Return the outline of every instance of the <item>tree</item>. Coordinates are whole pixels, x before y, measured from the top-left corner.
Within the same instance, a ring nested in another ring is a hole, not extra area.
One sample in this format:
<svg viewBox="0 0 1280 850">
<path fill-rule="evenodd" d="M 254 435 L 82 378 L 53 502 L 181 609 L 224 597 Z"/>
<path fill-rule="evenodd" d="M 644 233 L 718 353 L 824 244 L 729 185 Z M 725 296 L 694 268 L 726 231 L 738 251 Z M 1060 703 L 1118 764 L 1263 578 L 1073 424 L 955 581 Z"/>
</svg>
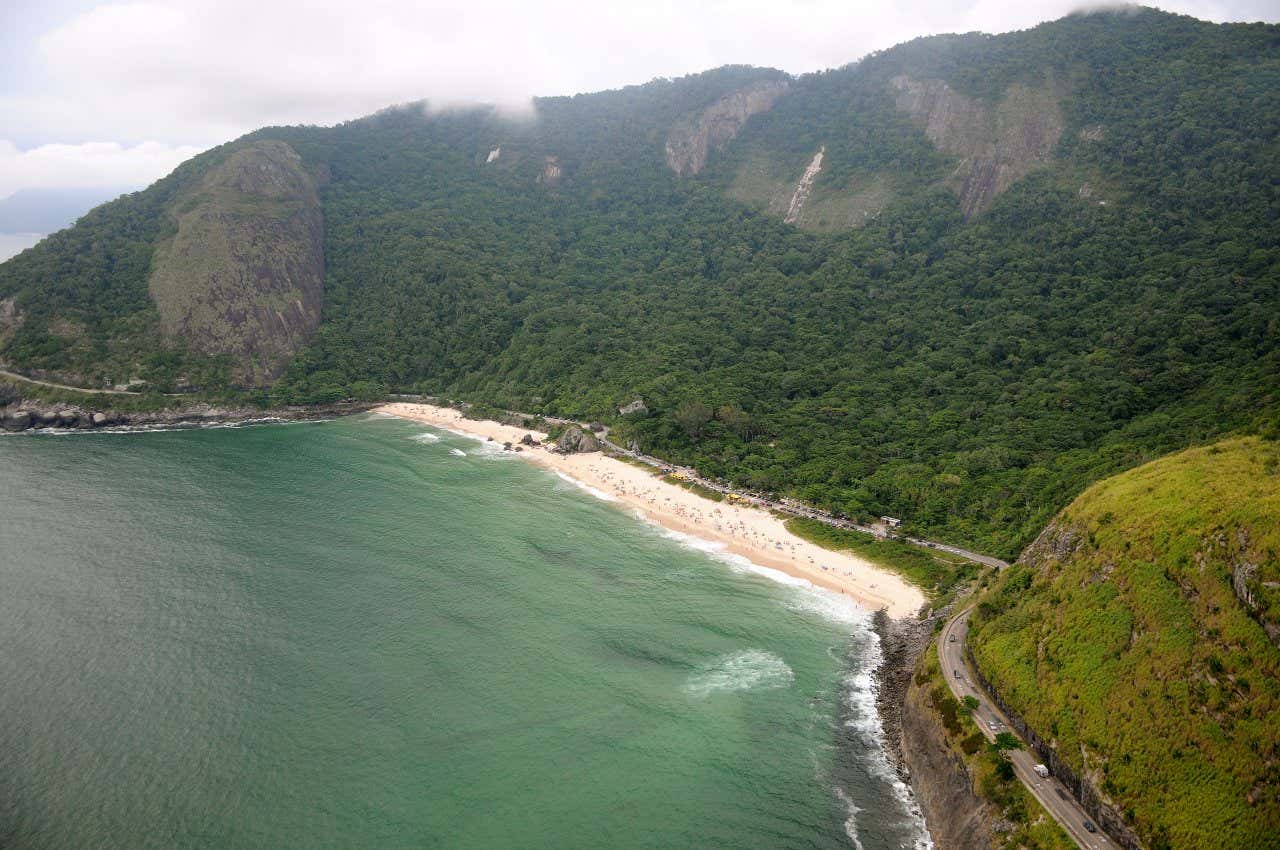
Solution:
<svg viewBox="0 0 1280 850">
<path fill-rule="evenodd" d="M 1002 755 L 1007 751 L 1022 749 L 1022 744 L 1018 738 L 1008 731 L 1002 731 L 996 735 L 994 743 L 991 746 L 994 750 Z"/>
<path fill-rule="evenodd" d="M 696 442 L 701 436 L 703 428 L 712 419 L 713 411 L 709 406 L 699 400 L 692 400 L 682 403 L 677 409 L 675 415 L 676 420 L 689 437 Z"/>
</svg>

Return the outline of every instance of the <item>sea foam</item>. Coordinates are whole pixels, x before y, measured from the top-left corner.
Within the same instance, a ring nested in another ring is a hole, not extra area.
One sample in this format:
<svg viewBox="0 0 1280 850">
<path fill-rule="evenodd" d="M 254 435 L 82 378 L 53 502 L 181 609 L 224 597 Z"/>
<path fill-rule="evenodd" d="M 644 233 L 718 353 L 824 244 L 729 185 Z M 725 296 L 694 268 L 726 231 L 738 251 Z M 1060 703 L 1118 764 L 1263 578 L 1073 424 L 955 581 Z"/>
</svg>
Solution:
<svg viewBox="0 0 1280 850">
<path fill-rule="evenodd" d="M 680 531 L 664 528 L 637 510 L 636 516 L 659 530 L 663 536 L 684 546 L 711 556 L 727 565 L 736 572 L 758 575 L 793 590 L 785 604 L 788 609 L 801 614 L 818 616 L 841 625 L 851 625 L 869 628 L 872 613 L 850 598 L 818 586 L 806 579 L 794 576 L 779 570 L 757 564 L 746 557 L 729 551 L 726 543 L 706 539 Z"/>
<path fill-rule="evenodd" d="M 934 846 L 924 824 L 923 815 L 908 786 L 888 761 L 884 731 L 877 704 L 879 684 L 874 672 L 884 663 L 880 637 L 871 627 L 869 615 L 861 628 L 854 630 L 851 651 L 859 660 L 857 668 L 849 671 L 843 679 L 842 686 L 845 715 L 844 725 L 860 739 L 864 747 L 863 762 L 870 773 L 886 783 L 916 826 L 912 842 L 912 850 L 929 850 Z M 846 832 L 857 846 L 856 827 L 857 808 L 843 790 L 837 787 L 835 794 L 847 803 L 848 818 L 845 824 Z"/>
<path fill-rule="evenodd" d="M 794 672 L 780 657 L 764 650 L 750 649 L 729 655 L 722 656 L 690 676 L 685 685 L 686 692 L 698 696 L 705 696 L 718 691 L 740 691 L 784 688 L 790 686 L 794 680 Z"/>
<path fill-rule="evenodd" d="M 557 470 L 554 474 L 562 480 L 573 485 L 578 488 L 603 501 L 610 502 L 616 502 L 617 500 L 615 496 L 599 489 L 586 484 L 564 473 Z"/>
</svg>

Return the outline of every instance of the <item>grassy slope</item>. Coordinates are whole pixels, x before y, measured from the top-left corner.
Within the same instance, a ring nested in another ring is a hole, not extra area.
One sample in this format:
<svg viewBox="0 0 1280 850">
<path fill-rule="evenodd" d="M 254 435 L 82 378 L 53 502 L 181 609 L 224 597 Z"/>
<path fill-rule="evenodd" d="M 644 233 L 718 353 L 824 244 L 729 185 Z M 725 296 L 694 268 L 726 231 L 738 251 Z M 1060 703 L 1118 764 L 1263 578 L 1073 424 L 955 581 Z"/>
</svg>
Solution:
<svg viewBox="0 0 1280 850">
<path fill-rule="evenodd" d="M 1257 565 L 1256 586 L 1275 581 L 1280 570 L 1280 443 L 1242 437 L 1176 454 L 1098 483 L 1073 502 L 982 603 L 972 639 L 976 660 L 996 687 L 1081 775 L 1091 777 L 1152 848 L 1278 847 L 1280 836 L 1280 651 L 1231 589 L 1232 569 L 1245 562 Z M 1258 616 L 1271 620 L 1276 612 L 1273 587 Z"/>
</svg>

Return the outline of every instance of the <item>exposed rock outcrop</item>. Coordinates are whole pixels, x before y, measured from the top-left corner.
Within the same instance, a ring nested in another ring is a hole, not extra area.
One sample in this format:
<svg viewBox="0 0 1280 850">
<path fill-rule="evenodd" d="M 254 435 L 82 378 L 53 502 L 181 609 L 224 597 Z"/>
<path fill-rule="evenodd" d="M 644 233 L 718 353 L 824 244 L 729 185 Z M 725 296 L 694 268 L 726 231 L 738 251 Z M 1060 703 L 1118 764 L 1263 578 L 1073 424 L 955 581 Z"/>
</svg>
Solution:
<svg viewBox="0 0 1280 850">
<path fill-rule="evenodd" d="M 903 765 L 902 754 L 902 723 L 906 694 L 918 659 L 930 644 L 932 635 L 932 620 L 890 619 L 882 610 L 873 614 L 873 626 L 880 639 L 883 660 L 876 672 L 876 693 L 877 709 L 885 736 L 886 751 L 891 761 L 901 769 Z"/>
<path fill-rule="evenodd" d="M 556 441 L 556 451 L 563 454 L 586 453 L 600 451 L 602 447 L 598 439 L 589 433 L 585 432 L 578 426 L 569 426 Z"/>
<path fill-rule="evenodd" d="M 236 379 L 247 385 L 265 385 L 277 378 L 319 325 L 323 290 L 323 217 L 313 178 L 304 169 L 297 153 L 285 142 L 264 140 L 245 145 L 212 168 L 197 185 L 177 199 L 170 213 L 176 223 L 176 234 L 156 248 L 148 289 L 158 309 L 164 334 L 208 355 L 230 356 Z"/>
<path fill-rule="evenodd" d="M 804 172 L 792 196 L 787 213 L 784 217 L 784 223 L 793 224 L 798 222 L 804 205 L 812 190 L 813 184 L 821 170 L 822 162 L 825 152 L 825 146 L 822 146 L 815 155 Z"/>
<path fill-rule="evenodd" d="M 1050 159 L 1063 131 L 1064 123 L 1057 97 L 1048 87 L 1034 89 L 1019 85 L 1011 86 L 995 109 L 957 92 L 941 79 L 916 80 L 900 74 L 891 81 L 897 108 L 910 116 L 939 150 L 961 159 L 952 180 L 966 218 L 986 210 L 995 198 L 1034 168 Z"/>
<path fill-rule="evenodd" d="M 809 162 L 800 178 L 800 182 L 796 184 L 796 191 L 791 197 L 791 205 L 787 207 L 787 214 L 781 218 L 787 224 L 794 224 L 800 220 L 800 211 L 804 209 L 804 202 L 809 200 L 809 193 L 813 191 L 813 183 L 822 169 L 822 157 L 827 151 L 827 146 L 823 145 Z"/>
<path fill-rule="evenodd" d="M 618 408 L 619 414 L 624 416 L 632 414 L 642 414 L 648 412 L 648 408 L 642 399 L 636 399 L 631 402 Z"/>
<path fill-rule="evenodd" d="M 15 297 L 0 298 L 0 347 L 6 344 L 13 335 L 21 326 L 25 318 L 23 314 L 18 308 Z"/>
<path fill-rule="evenodd" d="M 0 415 L 0 428 L 6 431 L 10 431 L 14 432 L 27 430 L 33 426 L 33 417 L 30 411 L 20 410 L 12 413 L 8 413 Z"/>
<path fill-rule="evenodd" d="M 705 167 L 709 153 L 714 150 L 721 150 L 736 136 L 751 116 L 768 111 L 787 90 L 790 85 L 784 80 L 770 80 L 755 83 L 725 95 L 696 115 L 680 120 L 669 132 L 665 148 L 667 165 L 679 176 L 695 175 Z"/>
<path fill-rule="evenodd" d="M 1019 557 L 1018 562 L 1039 569 L 1044 569 L 1070 556 L 1085 540 L 1086 532 L 1060 520 L 1056 519 L 1049 523 Z"/>
<path fill-rule="evenodd" d="M 87 410 L 80 407 L 50 406 L 46 403 L 31 400 L 20 400 L 0 410 L 0 431 L 17 432 L 41 428 L 80 430 L 111 427 L 153 428 L 157 427 L 194 426 L 206 424 L 317 419 L 360 412 L 376 406 L 372 403 L 339 403 L 328 405 L 286 407 L 268 411 L 255 408 L 223 407 L 200 402 L 165 410 L 143 411 Z"/>
<path fill-rule="evenodd" d="M 964 760 L 948 746 L 942 724 L 927 687 L 920 684 L 913 678 L 908 689 L 902 714 L 902 754 L 909 771 L 912 790 L 924 816 L 935 846 L 949 850 L 989 850 L 993 844 L 989 825 L 998 819 L 999 812 L 975 793 Z"/>
<path fill-rule="evenodd" d="M 874 220 L 893 199 L 895 190 L 892 175 L 887 171 L 858 173 L 838 186 L 826 180 L 820 186 L 818 180 L 828 163 L 824 145 L 800 171 L 790 171 L 761 150 L 748 155 L 740 165 L 728 190 L 728 196 L 762 210 L 767 214 L 802 229 L 820 232 L 834 232 L 858 228 Z"/>
<path fill-rule="evenodd" d="M 558 157 L 553 155 L 545 155 L 544 160 L 543 167 L 537 179 L 538 183 L 550 187 L 557 185 L 562 177 L 562 168 Z"/>
</svg>

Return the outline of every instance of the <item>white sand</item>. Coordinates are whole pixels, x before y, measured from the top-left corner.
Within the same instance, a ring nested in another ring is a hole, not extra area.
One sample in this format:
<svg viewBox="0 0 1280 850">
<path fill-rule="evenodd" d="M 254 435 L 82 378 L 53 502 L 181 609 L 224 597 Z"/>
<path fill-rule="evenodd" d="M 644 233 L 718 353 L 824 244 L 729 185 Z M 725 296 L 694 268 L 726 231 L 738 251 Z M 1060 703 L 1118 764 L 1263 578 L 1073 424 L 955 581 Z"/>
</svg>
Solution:
<svg viewBox="0 0 1280 850">
<path fill-rule="evenodd" d="M 848 552 L 833 552 L 790 533 L 782 521 L 764 509 L 705 499 L 683 488 L 661 480 L 642 468 L 599 453 L 560 455 L 541 446 L 525 447 L 520 456 L 614 497 L 665 528 L 724 544 L 727 550 L 762 565 L 848 596 L 868 609 L 884 609 L 892 618 L 914 615 L 925 602 L 922 592 L 904 579 Z M 540 443 L 545 434 L 491 421 L 466 419 L 456 410 L 423 404 L 395 403 L 379 407 L 375 412 L 397 416 L 463 434 L 517 444 L 527 433 Z"/>
</svg>

